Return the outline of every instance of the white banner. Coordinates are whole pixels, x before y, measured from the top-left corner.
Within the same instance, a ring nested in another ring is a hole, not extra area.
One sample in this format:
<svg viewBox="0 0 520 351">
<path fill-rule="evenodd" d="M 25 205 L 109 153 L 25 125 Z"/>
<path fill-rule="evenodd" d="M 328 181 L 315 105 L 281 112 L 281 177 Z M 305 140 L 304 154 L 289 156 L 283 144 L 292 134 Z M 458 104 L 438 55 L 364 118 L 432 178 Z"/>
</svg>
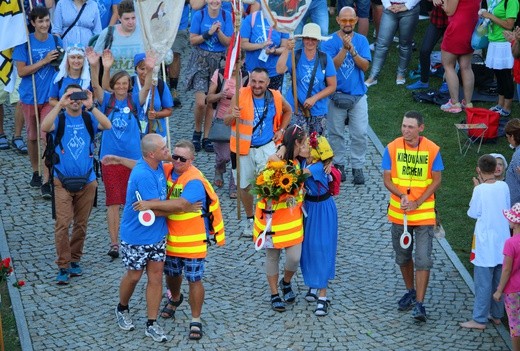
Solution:
<svg viewBox="0 0 520 351">
<path fill-rule="evenodd" d="M 139 17 L 142 37 L 144 45 L 145 51 L 152 50 L 156 53 L 158 65 L 163 61 L 167 53 L 170 49 L 176 37 L 183 10 L 185 4 L 185 0 L 135 0 L 134 2 L 136 11 Z M 157 80 L 159 66 L 155 67 L 153 78 L 155 83 Z"/>
<path fill-rule="evenodd" d="M 289 33 L 293 33 L 307 11 L 310 5 L 312 0 L 262 0 L 262 11 L 272 27 L 280 32 Z"/>
</svg>

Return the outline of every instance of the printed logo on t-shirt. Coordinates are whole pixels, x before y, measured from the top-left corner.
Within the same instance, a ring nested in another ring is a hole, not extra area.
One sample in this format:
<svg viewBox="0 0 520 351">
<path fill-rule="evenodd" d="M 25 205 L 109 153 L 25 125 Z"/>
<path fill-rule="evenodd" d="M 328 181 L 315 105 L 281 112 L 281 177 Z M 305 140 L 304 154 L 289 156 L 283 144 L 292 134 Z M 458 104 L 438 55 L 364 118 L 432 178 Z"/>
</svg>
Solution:
<svg viewBox="0 0 520 351">
<path fill-rule="evenodd" d="M 310 85 L 310 81 L 312 74 L 313 69 L 314 67 L 314 63 L 311 65 L 303 64 L 302 67 L 304 71 L 305 69 L 305 73 L 302 78 L 301 81 L 302 84 L 308 87 Z M 319 82 L 319 81 L 316 73 L 316 75 L 314 79 L 314 84 L 312 85 L 316 86 Z"/>
<path fill-rule="evenodd" d="M 112 121 L 112 126 L 111 130 L 112 130 L 117 139 L 121 139 L 122 136 L 125 132 L 128 126 L 127 117 L 126 119 L 126 114 L 116 113 L 114 113 L 114 118 Z"/>
<path fill-rule="evenodd" d="M 73 137 L 68 141 L 67 146 L 71 154 L 75 160 L 77 160 L 83 151 L 86 145 L 85 141 L 82 137 L 78 136 L 78 132 L 85 128 L 82 126 L 74 126 L 73 129 Z"/>
<path fill-rule="evenodd" d="M 342 64 L 340 70 L 341 73 L 344 78 L 347 79 L 349 78 L 353 71 L 355 66 L 354 63 L 353 59 L 350 55 L 349 59 L 345 59 Z"/>
<path fill-rule="evenodd" d="M 96 0 L 96 4 L 97 3 L 100 16 L 102 19 L 107 11 L 107 7 L 105 5 L 104 1 L 100 0 Z"/>
</svg>

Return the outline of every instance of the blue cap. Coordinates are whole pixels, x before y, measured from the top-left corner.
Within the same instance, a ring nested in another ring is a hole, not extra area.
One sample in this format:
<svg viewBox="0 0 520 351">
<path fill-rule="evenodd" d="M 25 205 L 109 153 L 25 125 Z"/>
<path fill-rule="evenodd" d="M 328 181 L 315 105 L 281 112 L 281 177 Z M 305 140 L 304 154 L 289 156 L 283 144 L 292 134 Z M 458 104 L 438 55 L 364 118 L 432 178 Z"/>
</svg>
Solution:
<svg viewBox="0 0 520 351">
<path fill-rule="evenodd" d="M 146 56 L 146 54 L 144 53 L 139 53 L 134 56 L 134 67 L 137 67 L 140 62 L 145 60 Z"/>
</svg>

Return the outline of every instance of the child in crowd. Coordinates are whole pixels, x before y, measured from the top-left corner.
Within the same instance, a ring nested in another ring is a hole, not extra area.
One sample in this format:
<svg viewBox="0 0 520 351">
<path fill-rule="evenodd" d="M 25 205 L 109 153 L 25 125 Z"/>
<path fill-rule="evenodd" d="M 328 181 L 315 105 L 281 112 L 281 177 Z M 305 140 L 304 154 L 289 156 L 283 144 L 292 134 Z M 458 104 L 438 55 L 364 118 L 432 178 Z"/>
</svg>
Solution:
<svg viewBox="0 0 520 351">
<path fill-rule="evenodd" d="M 479 184 L 474 188 L 468 212 L 468 216 L 477 220 L 474 232 L 470 260 L 474 265 L 475 298 L 473 312 L 473 319 L 459 325 L 464 328 L 484 330 L 489 317 L 494 324 L 499 324 L 503 314 L 503 302 L 493 301 L 492 295 L 498 285 L 501 276 L 503 256 L 502 252 L 505 242 L 509 237 L 509 226 L 501 211 L 509 209 L 510 199 L 509 189 L 506 183 L 495 179 L 495 171 L 497 163 L 495 157 L 488 155 L 484 155 L 479 158 L 477 169 Z"/>
<path fill-rule="evenodd" d="M 513 231 L 513 236 L 506 241 L 503 251 L 504 257 L 501 279 L 497 289 L 493 296 L 494 300 L 498 302 L 501 301 L 502 294 L 505 294 L 504 299 L 506 310 L 508 317 L 513 349 L 515 351 L 520 351 L 520 259 L 520 231 L 520 203 L 516 203 L 510 210 L 504 210 L 503 213 L 509 222 L 509 224 Z"/>
<path fill-rule="evenodd" d="M 496 179 L 499 180 L 504 180 L 505 178 L 505 174 L 508 164 L 505 158 L 502 154 L 494 153 L 489 154 L 494 157 L 495 157 L 497 164 L 494 174 Z"/>
</svg>

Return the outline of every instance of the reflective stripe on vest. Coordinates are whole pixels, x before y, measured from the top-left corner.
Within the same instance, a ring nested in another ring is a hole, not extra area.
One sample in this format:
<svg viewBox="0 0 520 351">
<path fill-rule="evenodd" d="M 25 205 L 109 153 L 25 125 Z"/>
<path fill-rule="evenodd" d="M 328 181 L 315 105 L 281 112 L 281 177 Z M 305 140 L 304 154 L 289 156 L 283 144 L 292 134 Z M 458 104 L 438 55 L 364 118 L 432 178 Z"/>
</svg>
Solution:
<svg viewBox="0 0 520 351">
<path fill-rule="evenodd" d="M 396 139 L 387 146 L 392 163 L 391 176 L 392 182 L 399 190 L 402 194 L 407 194 L 410 188 L 408 196 L 409 201 L 415 201 L 423 194 L 425 189 L 434 181 L 431 176 L 433 163 L 439 152 L 439 147 L 425 137 L 421 137 L 418 148 L 410 148 L 407 144 L 405 150 L 404 139 L 401 137 Z M 418 209 L 411 211 L 407 211 L 407 217 L 408 225 L 412 226 L 427 225 L 435 225 L 435 198 L 433 193 L 429 198 L 424 201 Z M 403 216 L 404 212 L 400 207 L 400 198 L 391 193 L 388 211 L 388 218 L 392 223 L 403 224 Z"/>
<path fill-rule="evenodd" d="M 166 249 L 167 255 L 188 258 L 205 258 L 207 253 L 207 245 L 208 237 L 206 230 L 205 221 L 201 211 L 186 213 L 173 213 L 167 217 L 168 232 Z M 186 171 L 180 175 L 176 182 L 173 181 L 171 175 L 173 168 L 173 164 L 164 164 L 165 173 L 167 180 L 168 189 L 174 188 L 170 195 L 170 199 L 176 199 L 180 197 L 185 186 L 190 180 L 199 180 L 203 185 L 206 193 L 210 201 L 209 208 L 210 234 L 215 236 L 218 245 L 221 246 L 225 244 L 225 234 L 224 227 L 219 200 L 211 185 L 200 171 L 196 167 L 192 166 Z"/>
<path fill-rule="evenodd" d="M 240 89 L 240 101 L 241 116 L 239 120 L 239 128 L 240 136 L 239 143 L 240 155 L 248 155 L 251 144 L 253 130 L 254 116 L 254 108 L 252 90 L 249 86 Z M 278 131 L 280 128 L 282 116 L 282 94 L 277 90 L 270 90 L 273 96 L 273 100 L 275 108 L 274 123 L 273 128 L 274 132 Z M 230 150 L 236 154 L 236 124 L 231 125 Z"/>
</svg>

